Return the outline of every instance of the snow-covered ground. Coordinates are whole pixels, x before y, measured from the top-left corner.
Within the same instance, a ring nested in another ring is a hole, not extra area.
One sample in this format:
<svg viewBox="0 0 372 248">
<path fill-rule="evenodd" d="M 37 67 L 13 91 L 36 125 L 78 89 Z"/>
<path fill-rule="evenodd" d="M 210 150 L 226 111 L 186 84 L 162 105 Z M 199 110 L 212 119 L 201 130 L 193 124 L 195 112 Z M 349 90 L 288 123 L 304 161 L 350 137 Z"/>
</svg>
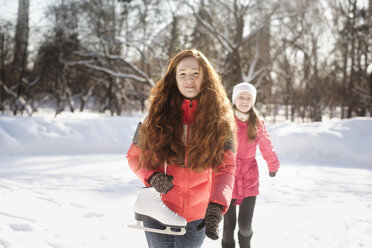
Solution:
<svg viewBox="0 0 372 248">
<path fill-rule="evenodd" d="M 127 165 L 125 154 L 129 146 L 140 115 L 121 117 L 107 117 L 96 114 L 64 114 L 56 118 L 47 115 L 29 118 L 0 115 L 0 248 L 98 248 L 147 247 L 144 233 L 126 226 L 134 222 L 133 205 L 141 184 Z M 296 124 L 291 123 L 267 125 L 282 165 L 276 178 L 269 178 L 265 161 L 258 155 L 261 177 L 261 193 L 257 201 L 254 218 L 254 234 L 251 247 L 305 248 L 310 247 L 322 248 L 337 247 L 372 247 L 372 118 L 355 118 L 350 120 L 319 123 Z M 219 247 L 220 241 L 206 239 L 202 247 Z"/>
</svg>

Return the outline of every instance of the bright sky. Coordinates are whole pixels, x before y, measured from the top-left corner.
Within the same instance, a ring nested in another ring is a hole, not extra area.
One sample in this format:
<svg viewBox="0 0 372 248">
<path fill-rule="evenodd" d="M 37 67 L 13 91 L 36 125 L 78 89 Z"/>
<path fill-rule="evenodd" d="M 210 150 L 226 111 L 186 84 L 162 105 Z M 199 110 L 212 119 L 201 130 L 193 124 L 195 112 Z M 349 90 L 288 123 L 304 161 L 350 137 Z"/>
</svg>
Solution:
<svg viewBox="0 0 372 248">
<path fill-rule="evenodd" d="M 30 0 L 30 27 L 40 26 L 44 17 L 44 12 L 48 3 L 52 2 L 51 1 L 41 0 Z M 15 23 L 17 15 L 18 5 L 18 1 L 14 0 L 13 1 L 5 0 L 0 0 L 0 12 L 1 14 L 0 21 L 5 20 Z"/>
<path fill-rule="evenodd" d="M 43 0 L 30 0 L 30 21 L 29 25 L 30 29 L 30 47 L 34 43 L 38 43 L 39 40 L 42 39 L 42 35 L 47 29 L 47 24 L 45 21 L 45 11 L 48 4 L 56 0 L 49 0 L 51 1 Z M 5 21 L 11 22 L 14 26 L 16 23 L 18 7 L 18 1 L 14 0 L 13 1 L 5 0 L 0 0 L 0 25 L 3 25 Z M 13 32 L 15 30 L 10 30 Z M 29 48 L 32 50 L 32 47 Z"/>
</svg>

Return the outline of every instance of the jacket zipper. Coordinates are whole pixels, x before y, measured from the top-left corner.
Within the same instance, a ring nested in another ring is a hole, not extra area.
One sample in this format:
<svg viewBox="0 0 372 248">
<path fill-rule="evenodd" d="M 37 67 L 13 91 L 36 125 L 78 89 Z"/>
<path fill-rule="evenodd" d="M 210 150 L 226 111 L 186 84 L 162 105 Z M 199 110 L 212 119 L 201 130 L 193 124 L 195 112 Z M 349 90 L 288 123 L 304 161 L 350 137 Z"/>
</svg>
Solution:
<svg viewBox="0 0 372 248">
<path fill-rule="evenodd" d="M 187 162 L 188 144 L 188 138 L 190 129 L 190 125 L 186 123 L 185 145 L 185 159 L 184 163 L 185 165 L 185 171 L 184 176 L 185 188 L 183 189 L 188 189 L 188 181 Z M 186 192 L 184 191 L 183 203 L 182 210 L 182 215 L 183 215 L 186 204 L 187 206 L 186 200 L 187 202 Z M 192 104 L 192 100 L 190 100 L 190 106 L 189 104 L 188 115 L 190 119 L 191 117 L 191 112 Z"/>
<path fill-rule="evenodd" d="M 187 160 L 188 144 L 188 138 L 190 126 L 189 124 L 186 124 L 186 128 L 185 141 L 185 162 L 184 160 L 185 164 L 185 168 L 187 168 Z M 192 118 L 191 114 L 192 104 L 192 100 L 190 100 L 189 108 L 187 112 L 187 116 L 191 119 Z"/>
</svg>

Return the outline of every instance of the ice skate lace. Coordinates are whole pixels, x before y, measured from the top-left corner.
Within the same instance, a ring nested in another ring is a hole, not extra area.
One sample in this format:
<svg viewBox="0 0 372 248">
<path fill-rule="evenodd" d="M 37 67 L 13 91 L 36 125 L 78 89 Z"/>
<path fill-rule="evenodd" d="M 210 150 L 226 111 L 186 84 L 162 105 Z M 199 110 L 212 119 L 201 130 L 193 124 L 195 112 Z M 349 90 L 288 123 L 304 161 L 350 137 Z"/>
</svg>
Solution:
<svg viewBox="0 0 372 248">
<path fill-rule="evenodd" d="M 163 202 L 161 198 L 161 194 L 158 194 L 156 197 L 161 207 L 162 208 L 166 210 L 168 212 L 175 216 L 178 216 L 175 212 L 168 208 Z"/>
</svg>

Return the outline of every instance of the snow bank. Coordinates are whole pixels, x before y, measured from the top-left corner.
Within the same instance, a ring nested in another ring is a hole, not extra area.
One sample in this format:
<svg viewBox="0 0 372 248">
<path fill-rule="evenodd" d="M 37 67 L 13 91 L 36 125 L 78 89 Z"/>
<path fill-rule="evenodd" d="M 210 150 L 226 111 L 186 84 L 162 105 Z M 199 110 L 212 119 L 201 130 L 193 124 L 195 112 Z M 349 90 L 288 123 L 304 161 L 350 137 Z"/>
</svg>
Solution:
<svg viewBox="0 0 372 248">
<path fill-rule="evenodd" d="M 351 118 L 353 119 L 313 123 L 305 123 L 299 124 L 294 123 L 276 124 L 269 127 L 269 133 L 274 143 L 275 148 L 280 158 L 299 161 L 304 161 L 325 162 L 354 167 L 357 166 L 367 166 L 372 168 L 372 118 Z"/>
<path fill-rule="evenodd" d="M 110 117 L 98 115 L 85 115 L 77 114 L 63 117 L 53 118 L 48 116 L 42 117 L 16 117 L 4 115 L 0 115 L 0 155 L 49 155 L 80 154 L 126 153 L 129 147 L 135 129 L 141 117 L 140 115 L 130 116 Z"/>
<path fill-rule="evenodd" d="M 133 134 L 142 115 L 138 114 L 131 116 L 109 117 L 96 114 L 72 114 L 56 118 L 47 116 L 25 117 L 16 117 L 5 115 L 0 115 L 0 155 L 48 155 L 81 154 L 126 153 L 131 142 Z M 286 123 L 269 125 L 268 129 L 278 155 L 280 159 L 303 161 L 312 161 L 332 163 L 349 166 L 368 166 L 372 168 L 372 118 L 354 118 L 347 120 L 316 123 Z"/>
</svg>

